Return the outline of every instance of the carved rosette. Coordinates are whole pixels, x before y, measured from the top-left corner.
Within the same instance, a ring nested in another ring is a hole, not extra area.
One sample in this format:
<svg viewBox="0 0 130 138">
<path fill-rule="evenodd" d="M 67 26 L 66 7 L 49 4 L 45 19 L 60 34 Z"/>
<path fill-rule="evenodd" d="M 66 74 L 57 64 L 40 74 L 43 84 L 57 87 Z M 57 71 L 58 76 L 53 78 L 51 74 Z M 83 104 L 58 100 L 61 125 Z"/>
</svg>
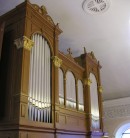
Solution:
<svg viewBox="0 0 130 138">
<path fill-rule="evenodd" d="M 92 82 L 89 78 L 87 79 L 86 77 L 84 80 L 84 85 L 86 85 L 90 86 Z"/>
<path fill-rule="evenodd" d="M 99 86 L 98 89 L 101 94 L 103 91 L 103 90 L 102 86 Z"/>
<path fill-rule="evenodd" d="M 57 68 L 61 67 L 62 62 L 63 61 L 56 56 L 53 56 L 52 59 L 55 66 L 55 67 L 59 67 Z"/>
<path fill-rule="evenodd" d="M 24 48 L 30 51 L 34 44 L 34 42 L 25 36 L 24 36 L 20 38 L 19 38 L 15 40 L 14 41 L 15 46 L 16 44 L 17 49 Z"/>
</svg>

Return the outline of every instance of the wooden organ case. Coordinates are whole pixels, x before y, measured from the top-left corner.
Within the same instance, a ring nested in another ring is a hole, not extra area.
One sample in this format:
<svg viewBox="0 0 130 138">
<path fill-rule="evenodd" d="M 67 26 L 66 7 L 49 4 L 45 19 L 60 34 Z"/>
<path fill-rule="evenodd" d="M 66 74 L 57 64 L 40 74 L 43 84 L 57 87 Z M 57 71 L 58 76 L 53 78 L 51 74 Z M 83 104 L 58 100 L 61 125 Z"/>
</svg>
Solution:
<svg viewBox="0 0 130 138">
<path fill-rule="evenodd" d="M 59 28 L 58 23 L 56 26 L 48 14 L 44 6 L 40 7 L 27 1 L 24 2 L 11 11 L 0 17 L 0 25 L 1 29 L 0 40 L 0 138 L 73 138 L 99 138 L 103 137 L 102 108 L 102 92 L 100 77 L 100 70 L 101 66 L 94 56 L 93 52 L 89 53 L 84 52 L 80 57 L 74 58 L 70 55 L 72 51 L 68 50 L 68 55 L 65 55 L 58 50 L 58 35 L 62 32 Z"/>
</svg>

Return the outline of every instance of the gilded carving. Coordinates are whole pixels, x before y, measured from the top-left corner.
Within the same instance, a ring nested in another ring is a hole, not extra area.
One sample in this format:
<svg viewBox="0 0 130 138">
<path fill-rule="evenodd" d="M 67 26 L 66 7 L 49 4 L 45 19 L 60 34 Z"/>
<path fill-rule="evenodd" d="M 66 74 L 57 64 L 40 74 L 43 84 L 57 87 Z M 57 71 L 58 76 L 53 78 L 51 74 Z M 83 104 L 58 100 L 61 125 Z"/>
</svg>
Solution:
<svg viewBox="0 0 130 138">
<path fill-rule="evenodd" d="M 15 46 L 16 44 L 17 49 L 24 48 L 28 50 L 31 50 L 32 46 L 33 48 L 34 42 L 25 36 L 24 36 L 19 38 L 15 40 L 14 41 Z"/>
<path fill-rule="evenodd" d="M 100 92 L 101 92 L 102 94 L 103 90 L 102 86 L 100 86 L 98 87 L 99 91 Z"/>
<path fill-rule="evenodd" d="M 55 66 L 59 68 L 61 65 L 62 64 L 62 60 L 57 57 L 58 56 L 53 56 L 52 59 Z"/>
<path fill-rule="evenodd" d="M 84 80 L 84 85 L 86 85 L 90 86 L 92 82 L 89 78 L 87 79 L 86 77 Z"/>
<path fill-rule="evenodd" d="M 23 47 L 28 50 L 30 51 L 34 44 L 34 42 L 25 36 L 23 36 Z"/>
</svg>

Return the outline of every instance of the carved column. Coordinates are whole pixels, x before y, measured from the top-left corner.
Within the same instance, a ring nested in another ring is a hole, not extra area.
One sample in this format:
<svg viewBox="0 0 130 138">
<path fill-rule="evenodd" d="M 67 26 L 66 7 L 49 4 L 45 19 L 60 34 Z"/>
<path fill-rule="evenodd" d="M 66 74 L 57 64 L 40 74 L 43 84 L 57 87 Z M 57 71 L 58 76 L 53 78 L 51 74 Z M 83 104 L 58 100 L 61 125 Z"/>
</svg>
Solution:
<svg viewBox="0 0 130 138">
<path fill-rule="evenodd" d="M 30 60 L 30 51 L 33 45 L 34 44 L 32 40 L 31 40 L 25 36 L 24 36 L 20 38 L 19 38 L 14 41 L 14 43 L 16 46 L 18 50 L 22 48 L 22 67 L 21 82 L 21 89 L 19 93 L 20 99 L 20 114 L 19 116 L 24 118 L 28 118 L 28 111 L 27 113 L 28 109 L 27 111 L 28 107 L 27 108 L 28 103 L 28 97 L 29 81 L 29 76 Z"/>
<path fill-rule="evenodd" d="M 88 131 L 91 131 L 91 104 L 90 91 L 90 86 L 92 82 L 91 81 L 89 78 L 85 78 L 84 81 L 84 89 L 85 95 L 86 99 L 85 97 L 86 105 L 85 110 L 87 114 L 87 119 L 88 127 L 87 125 Z"/>
<path fill-rule="evenodd" d="M 66 108 L 66 74 L 64 74 L 64 104 Z"/>
<path fill-rule="evenodd" d="M 75 85 L 76 89 L 75 88 L 76 91 L 76 109 L 79 110 L 79 106 L 78 95 L 78 79 L 76 79 L 76 87 Z"/>
<path fill-rule="evenodd" d="M 100 128 L 103 132 L 103 110 L 102 99 L 102 95 L 103 89 L 101 85 L 100 71 L 100 67 L 101 68 L 99 61 L 98 64 L 98 83 L 99 81 L 98 85 L 98 89 L 99 95 L 98 93 L 99 99 L 99 105 L 100 119 Z"/>
<path fill-rule="evenodd" d="M 54 92 L 55 90 L 54 95 L 55 93 L 54 98 L 55 98 L 54 101 L 54 105 L 55 103 L 54 108 L 54 125 L 56 128 L 56 123 L 60 122 L 59 121 L 59 74 L 58 69 L 61 65 L 62 64 L 62 60 L 57 57 L 58 56 L 53 56 L 52 59 L 54 66 L 55 77 L 54 80 L 55 81 L 54 84 Z"/>
<path fill-rule="evenodd" d="M 3 22 L 1 23 L 0 21 L 0 61 L 1 59 L 2 46 L 3 38 L 4 33 L 4 29 L 5 23 Z"/>
</svg>

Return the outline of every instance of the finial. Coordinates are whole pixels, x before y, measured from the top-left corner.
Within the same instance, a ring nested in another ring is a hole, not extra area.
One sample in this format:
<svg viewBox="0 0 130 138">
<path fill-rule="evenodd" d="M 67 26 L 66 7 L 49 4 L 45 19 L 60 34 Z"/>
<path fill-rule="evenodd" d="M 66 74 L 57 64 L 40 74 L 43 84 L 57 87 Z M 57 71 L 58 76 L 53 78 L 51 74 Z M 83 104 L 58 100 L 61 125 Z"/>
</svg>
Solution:
<svg viewBox="0 0 130 138">
<path fill-rule="evenodd" d="M 95 52 L 91 51 L 91 55 L 94 60 L 95 58 L 94 53 Z"/>
<path fill-rule="evenodd" d="M 25 2 L 29 2 L 30 4 L 30 1 L 29 0 L 25 0 Z"/>
<path fill-rule="evenodd" d="M 70 55 L 72 55 L 71 48 L 68 48 L 67 51 L 69 54 Z"/>
<path fill-rule="evenodd" d="M 58 22 L 55 26 L 55 28 L 59 28 L 59 24 Z"/>
<path fill-rule="evenodd" d="M 84 54 L 88 53 L 86 51 L 86 47 L 84 47 Z"/>
</svg>

